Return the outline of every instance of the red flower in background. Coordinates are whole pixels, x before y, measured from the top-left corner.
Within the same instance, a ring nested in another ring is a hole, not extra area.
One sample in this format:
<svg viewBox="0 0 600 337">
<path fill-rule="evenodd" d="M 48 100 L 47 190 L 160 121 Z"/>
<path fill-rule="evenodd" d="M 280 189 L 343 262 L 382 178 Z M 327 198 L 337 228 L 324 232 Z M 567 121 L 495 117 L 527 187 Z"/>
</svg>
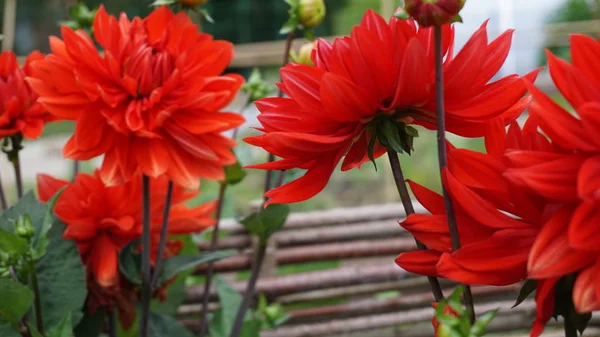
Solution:
<svg viewBox="0 0 600 337">
<path fill-rule="evenodd" d="M 4 51 L 0 55 L 0 137 L 6 137 L 21 133 L 25 139 L 36 139 L 41 136 L 45 123 L 54 120 L 53 116 L 49 114 L 43 106 L 37 102 L 38 96 L 32 90 L 25 80 L 25 77 L 31 75 L 31 63 L 44 57 L 41 53 L 34 51 L 28 56 L 22 69 L 19 66 L 17 58 L 13 52 L 9 51 Z"/>
<path fill-rule="evenodd" d="M 85 174 L 78 174 L 74 182 L 70 183 L 47 175 L 38 175 L 38 189 L 41 201 L 45 201 L 52 197 L 61 187 L 67 186 L 54 207 L 54 212 L 67 226 L 64 238 L 74 240 L 79 248 L 82 259 L 88 270 L 88 285 L 96 299 L 90 302 L 92 307 L 100 305 L 118 305 L 122 312 L 127 310 L 125 304 L 132 303 L 124 298 L 129 293 L 136 292 L 128 288 L 135 287 L 121 277 L 118 267 L 118 255 L 122 248 L 133 240 L 141 237 L 142 229 L 142 214 L 141 203 L 130 201 L 141 199 L 142 190 L 141 179 L 134 179 L 127 183 L 116 186 L 106 186 L 97 171 L 95 175 Z M 192 208 L 187 207 L 184 203 L 198 196 L 199 192 L 189 192 L 176 185 L 174 187 L 168 229 L 168 234 L 185 234 L 199 232 L 213 225 L 215 221 L 212 217 L 216 204 L 211 202 Z M 151 213 L 152 263 L 156 257 L 161 228 L 168 178 L 164 175 L 151 180 Z M 168 240 L 165 258 L 176 255 L 182 247 L 178 240 Z"/>
<path fill-rule="evenodd" d="M 539 89 L 530 84 L 530 90 L 535 100 L 529 109 L 531 117 L 559 150 L 549 156 L 534 151 L 521 151 L 509 152 L 508 157 L 518 164 L 505 173 L 508 180 L 530 191 L 563 204 L 555 216 L 555 220 L 547 223 L 538 236 L 531 253 L 528 269 L 531 278 L 542 279 L 555 278 L 575 272 L 579 272 L 573 291 L 573 301 L 578 312 L 589 312 L 600 309 L 600 248 L 598 244 L 600 236 L 600 137 L 600 68 L 597 61 L 600 56 L 600 42 L 582 35 L 571 35 L 571 64 L 548 53 L 548 67 L 554 83 L 575 111 L 576 115 L 561 107 Z"/>
<path fill-rule="evenodd" d="M 67 27 L 62 27 L 63 41 L 55 37 L 50 38 L 51 53 L 44 60 L 33 63 L 34 75 L 27 80 L 40 96 L 40 102 L 52 113 L 62 118 L 76 121 L 75 133 L 64 147 L 63 153 L 66 158 L 85 160 L 105 154 L 100 174 L 105 184 L 114 185 L 130 180 L 138 169 L 146 175 L 156 177 L 165 174 L 178 185 L 197 189 L 200 177 L 218 180 L 224 179 L 223 167 L 236 161 L 230 150 L 236 142 L 220 134 L 243 123 L 244 118 L 238 114 L 218 112 L 233 100 L 244 79 L 238 75 L 218 76 L 225 70 L 234 55 L 231 43 L 213 40 L 210 35 L 201 33 L 184 12 L 174 14 L 166 7 L 160 7 L 143 19 L 136 17 L 130 21 L 124 13 L 118 18 L 109 16 L 101 5 L 94 19 L 94 38 L 103 49 L 103 56 L 98 52 L 94 43 L 83 31 L 74 31 Z"/>
<path fill-rule="evenodd" d="M 251 166 L 255 168 L 277 170 L 296 168 L 307 169 L 306 176 L 266 193 L 272 203 L 289 203 L 305 200 L 320 192 L 327 183 L 338 162 L 345 156 L 342 165 L 343 171 L 356 167 L 369 160 L 368 148 L 373 136 L 367 126 L 375 117 L 382 116 L 435 129 L 435 110 L 433 28 L 418 28 L 414 21 L 392 18 L 388 24 L 376 12 L 368 11 L 359 26 L 354 28 L 350 36 L 336 39 L 333 44 L 319 40 L 312 56 L 314 67 L 304 65 L 290 64 L 281 70 L 282 83 L 278 86 L 291 98 L 266 98 L 257 102 L 263 135 L 246 138 L 246 142 L 261 147 L 283 159 L 279 161 Z M 508 31 L 488 44 L 485 23 L 471 38 L 457 55 L 453 54 L 454 30 L 449 26 L 443 26 L 443 43 L 447 131 L 466 137 L 482 137 L 490 121 L 500 116 L 508 123 L 524 110 L 526 89 L 519 76 L 514 75 L 489 83 L 502 65 L 509 51 L 512 31 Z M 379 157 L 386 151 L 377 141 L 374 145 L 374 156 Z M 530 75 L 531 80 L 535 77 L 535 72 Z"/>
</svg>

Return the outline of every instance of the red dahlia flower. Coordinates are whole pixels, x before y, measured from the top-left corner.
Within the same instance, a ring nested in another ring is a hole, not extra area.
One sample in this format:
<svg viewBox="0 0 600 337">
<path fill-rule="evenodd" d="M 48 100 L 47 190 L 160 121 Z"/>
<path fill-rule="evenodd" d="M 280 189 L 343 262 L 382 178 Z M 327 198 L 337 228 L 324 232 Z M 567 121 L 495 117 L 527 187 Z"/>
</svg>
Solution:
<svg viewBox="0 0 600 337">
<path fill-rule="evenodd" d="M 600 309 L 600 249 L 597 242 L 600 237 L 600 142 L 598 136 L 600 132 L 600 69 L 597 61 L 600 56 L 600 42 L 584 35 L 572 35 L 571 40 L 572 63 L 568 63 L 548 53 L 548 67 L 554 83 L 576 112 L 572 113 L 561 107 L 539 89 L 530 84 L 530 90 L 535 101 L 530 108 L 531 117 L 549 138 L 557 151 L 551 155 L 530 151 L 517 151 L 507 153 L 508 158 L 518 164 L 505 173 L 506 178 L 532 192 L 563 204 L 555 216 L 556 220 L 547 223 L 539 234 L 529 258 L 529 277 L 539 279 L 553 278 L 577 272 L 578 276 L 573 291 L 573 301 L 578 312 L 589 312 Z"/>
<path fill-rule="evenodd" d="M 283 159 L 279 161 L 251 166 L 255 168 L 274 170 L 300 168 L 309 170 L 304 177 L 266 193 L 273 203 L 289 203 L 305 200 L 319 193 L 327 183 L 338 162 L 345 156 L 341 167 L 343 171 L 356 167 L 369 160 L 368 149 L 373 148 L 374 158 L 385 154 L 385 148 L 374 137 L 370 122 L 384 119 L 421 125 L 435 130 L 435 110 L 433 28 L 418 28 L 414 21 L 392 18 L 389 23 L 373 11 L 368 11 L 359 26 L 354 28 L 350 36 L 336 39 L 333 45 L 319 39 L 312 55 L 314 66 L 290 64 L 281 70 L 282 83 L 278 85 L 290 98 L 266 98 L 257 102 L 262 135 L 244 139 L 249 143 L 258 146 Z M 519 76 L 512 75 L 490 83 L 491 78 L 499 71 L 509 51 L 512 31 L 508 31 L 488 44 L 485 23 L 472 37 L 456 56 L 453 52 L 454 31 L 451 26 L 443 26 L 443 42 L 447 131 L 466 137 L 479 137 L 484 135 L 487 126 L 494 117 L 503 116 L 508 123 L 524 109 L 526 88 Z"/>
<path fill-rule="evenodd" d="M 43 55 L 36 51 L 32 52 L 27 58 L 23 68 L 19 68 L 17 58 L 12 51 L 4 51 L 0 55 L 0 137 L 6 137 L 21 133 L 25 139 L 36 139 L 42 134 L 45 123 L 54 120 L 54 119 L 38 101 L 38 97 L 25 80 L 25 77 L 31 75 L 31 63 L 36 60 L 43 59 Z"/>
<path fill-rule="evenodd" d="M 133 240 L 142 237 L 142 213 L 141 204 L 130 200 L 140 200 L 142 192 L 141 179 L 136 179 L 118 186 L 106 186 L 100 178 L 100 173 L 96 171 L 96 175 L 79 174 L 72 183 L 45 175 L 38 175 L 38 189 L 41 201 L 46 201 L 62 187 L 67 186 L 57 202 L 53 212 L 67 225 L 64 237 L 75 241 L 79 248 L 82 259 L 94 281 L 103 288 L 109 288 L 116 285 L 119 277 L 118 254 L 125 245 Z M 182 234 L 199 232 L 213 225 L 215 221 L 212 217 L 215 206 L 214 201 L 189 209 L 184 203 L 197 196 L 200 192 L 189 192 L 176 185 L 174 189 L 168 230 L 170 234 Z M 160 234 L 168 177 L 162 176 L 151 180 L 151 234 L 153 238 L 153 250 L 152 259 L 155 259 Z M 172 242 L 170 247 L 176 250 L 167 249 L 167 255 L 174 255 L 178 251 L 176 242 Z"/>
<path fill-rule="evenodd" d="M 118 19 L 107 14 L 101 6 L 94 19 L 94 38 L 103 49 L 102 56 L 96 49 L 94 42 L 82 31 L 74 31 L 67 27 L 61 27 L 64 41 L 54 37 L 50 38 L 51 53 L 44 60 L 33 63 L 34 75 L 27 80 L 40 96 L 40 102 L 52 113 L 62 118 L 76 120 L 76 132 L 64 147 L 63 153 L 66 158 L 85 160 L 105 154 L 100 174 L 106 184 L 115 185 L 129 180 L 138 169 L 146 175 L 156 178 L 164 173 L 178 185 L 197 189 L 200 177 L 219 180 L 224 178 L 223 166 L 235 163 L 235 158 L 230 150 L 236 143 L 220 134 L 243 123 L 244 119 L 239 114 L 218 112 L 231 101 L 242 84 L 243 78 L 238 75 L 219 76 L 232 59 L 233 51 L 231 43 L 213 40 L 210 35 L 201 33 L 184 12 L 174 14 L 166 7 L 160 7 L 143 20 L 137 17 L 130 21 L 124 13 Z"/>
</svg>

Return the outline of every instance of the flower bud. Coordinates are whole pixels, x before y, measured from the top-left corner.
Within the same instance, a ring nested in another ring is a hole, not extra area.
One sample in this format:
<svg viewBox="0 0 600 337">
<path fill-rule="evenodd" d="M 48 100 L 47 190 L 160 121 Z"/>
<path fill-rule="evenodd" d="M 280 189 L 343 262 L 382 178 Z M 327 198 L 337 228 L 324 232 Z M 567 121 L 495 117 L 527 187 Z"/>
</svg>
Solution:
<svg viewBox="0 0 600 337">
<path fill-rule="evenodd" d="M 191 7 L 195 6 L 207 4 L 208 0 L 179 0 L 180 3 L 185 6 Z"/>
<path fill-rule="evenodd" d="M 423 27 L 435 26 L 439 26 L 461 20 L 458 15 L 467 0 L 405 0 L 405 6 L 404 10 Z"/>
<path fill-rule="evenodd" d="M 313 42 L 310 42 L 303 44 L 300 48 L 296 54 L 295 50 L 290 52 L 290 57 L 293 62 L 306 65 L 312 66 L 314 65 L 311 59 L 311 54 L 314 47 L 314 43 Z"/>
<path fill-rule="evenodd" d="M 31 219 L 28 215 L 21 215 L 17 220 L 15 224 L 15 234 L 18 236 L 29 239 L 33 237 L 35 233 L 34 227 L 33 227 Z"/>
<path fill-rule="evenodd" d="M 298 11 L 298 15 L 300 23 L 304 28 L 308 29 L 316 27 L 321 23 L 325 16 L 326 12 L 326 8 L 323 0 L 300 0 Z"/>
</svg>

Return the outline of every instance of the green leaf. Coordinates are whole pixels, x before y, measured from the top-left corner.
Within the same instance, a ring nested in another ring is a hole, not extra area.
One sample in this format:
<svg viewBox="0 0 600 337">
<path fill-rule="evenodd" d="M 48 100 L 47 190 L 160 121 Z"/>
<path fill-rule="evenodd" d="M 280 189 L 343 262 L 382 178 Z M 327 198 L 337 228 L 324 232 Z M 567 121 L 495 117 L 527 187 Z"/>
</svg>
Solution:
<svg viewBox="0 0 600 337">
<path fill-rule="evenodd" d="M 491 322 L 497 314 L 498 310 L 495 310 L 487 312 L 479 317 L 472 327 L 470 331 L 470 334 L 475 336 L 478 337 L 483 336 L 487 327 Z"/>
<path fill-rule="evenodd" d="M 294 17 L 290 17 L 284 24 L 281 29 L 280 28 L 279 34 L 288 34 L 294 31 L 295 31 L 299 24 L 299 22 L 298 18 Z"/>
<path fill-rule="evenodd" d="M 61 320 L 51 329 L 50 329 L 46 335 L 46 337 L 73 337 L 72 316 L 70 312 Z"/>
<path fill-rule="evenodd" d="M 156 7 L 165 5 L 168 6 L 172 5 L 176 3 L 176 0 L 156 0 L 150 5 Z"/>
<path fill-rule="evenodd" d="M 257 212 L 239 221 L 250 232 L 256 235 L 260 238 L 262 244 L 266 243 L 266 242 L 270 236 L 282 227 L 290 211 L 289 205 L 279 204 L 271 204 L 265 208 L 262 208 Z"/>
<path fill-rule="evenodd" d="M 410 19 L 410 15 L 405 11 L 401 8 L 399 8 L 399 9 L 393 16 L 397 18 L 402 20 L 406 20 Z"/>
<path fill-rule="evenodd" d="M 194 335 L 177 321 L 171 317 L 158 314 L 151 312 L 149 316 L 148 333 L 148 337 L 194 337 Z"/>
<path fill-rule="evenodd" d="M 218 296 L 220 300 L 221 306 L 218 311 L 214 315 L 210 323 L 209 327 L 210 337 L 229 337 L 237 314 L 237 311 L 241 303 L 242 299 L 241 295 L 236 292 L 223 278 L 217 275 L 214 280 Z"/>
<path fill-rule="evenodd" d="M 387 141 L 388 146 L 393 150 L 398 153 L 403 153 L 404 151 L 402 144 L 398 127 L 393 121 L 385 121 L 381 129 L 383 135 Z"/>
<path fill-rule="evenodd" d="M 205 9 L 198 9 L 197 12 L 202 15 L 203 18 L 208 22 L 212 24 L 216 23 L 215 22 L 213 18 L 211 16 L 209 12 Z"/>
<path fill-rule="evenodd" d="M 215 261 L 231 256 L 236 252 L 230 251 L 216 251 L 214 252 L 209 252 L 199 253 L 195 255 L 185 255 L 175 256 L 165 260 L 163 266 L 157 285 L 158 288 L 181 272 L 195 268 L 203 264 Z"/>
<path fill-rule="evenodd" d="M 140 268 L 141 264 L 140 255 L 135 252 L 135 248 L 139 245 L 139 240 L 134 240 L 125 246 L 121 251 L 119 255 L 119 268 L 124 277 L 134 284 L 139 285 L 141 284 L 140 272 Z"/>
<path fill-rule="evenodd" d="M 104 310 L 100 308 L 94 314 L 90 314 L 87 312 L 85 312 L 83 317 L 75 328 L 73 332 L 75 337 L 98 337 L 103 329 L 105 320 L 105 314 Z"/>
<path fill-rule="evenodd" d="M 66 187 L 62 187 L 46 204 L 46 210 L 44 218 L 40 228 L 39 233 L 33 240 L 34 254 L 34 261 L 40 258 L 44 255 L 49 244 L 48 233 L 52 227 L 52 226 L 57 220 L 53 212 L 53 209 L 60 196 Z"/>
<path fill-rule="evenodd" d="M 259 320 L 255 319 L 253 320 L 249 320 L 244 322 L 242 328 L 240 332 L 240 337 L 260 337 L 261 323 Z"/>
<path fill-rule="evenodd" d="M 33 337 L 44 337 L 35 327 L 32 323 L 28 323 L 28 327 L 32 336 Z M 5 335 L 0 335 L 3 336 Z"/>
<path fill-rule="evenodd" d="M 375 170 L 376 172 L 377 170 L 377 165 L 374 156 L 374 148 L 376 144 L 377 137 L 375 136 L 376 132 L 376 131 L 372 132 L 371 133 L 371 137 L 368 144 L 367 150 L 369 159 L 370 159 L 374 166 Z"/>
<path fill-rule="evenodd" d="M 441 337 L 464 337 L 466 336 L 462 336 L 459 332 L 455 330 L 450 326 L 443 324 L 441 324 L 438 329 L 438 336 Z"/>
<path fill-rule="evenodd" d="M 236 163 L 228 166 L 225 166 L 224 171 L 225 169 L 225 183 L 228 185 L 234 185 L 240 182 L 245 178 L 246 174 L 239 162 L 239 159 Z"/>
<path fill-rule="evenodd" d="M 13 206 L 3 213 L 0 217 L 0 228 L 10 232 L 14 232 L 14 223 L 18 220 L 19 216 L 27 214 L 31 219 L 32 223 L 36 229 L 36 235 L 33 242 L 37 242 L 46 212 L 46 207 L 36 199 L 32 192 L 28 192 Z"/>
<path fill-rule="evenodd" d="M 0 336 L 5 337 L 22 337 L 22 335 L 10 325 L 4 325 L 0 324 Z M 42 336 L 38 336 L 34 335 L 31 337 L 44 337 Z"/>
<path fill-rule="evenodd" d="M 537 286 L 537 281 L 535 280 L 527 280 L 521 289 L 518 295 L 516 302 L 512 307 L 513 308 L 514 308 L 521 304 L 524 300 L 528 298 L 528 296 L 536 290 Z"/>
<path fill-rule="evenodd" d="M 1 250 L 7 253 L 21 255 L 25 254 L 29 251 L 29 247 L 28 242 L 24 239 L 12 233 L 2 229 L 0 229 L 0 250 Z"/>
<path fill-rule="evenodd" d="M 53 225 L 48 234 L 49 244 L 45 255 L 35 263 L 35 270 L 37 274 L 44 325 L 48 330 L 59 324 L 68 313 L 72 313 L 72 325 L 77 324 L 83 315 L 82 311 L 87 293 L 85 267 L 82 263 L 78 249 L 73 241 L 63 239 L 62 235 L 66 227 L 63 223 L 58 222 Z"/>
<path fill-rule="evenodd" d="M 0 278 L 0 298 L 2 299 L 0 302 L 0 317 L 6 319 L 9 323 L 14 325 L 18 323 L 32 305 L 34 298 L 34 294 L 32 290 L 18 282 L 7 278 Z"/>
</svg>

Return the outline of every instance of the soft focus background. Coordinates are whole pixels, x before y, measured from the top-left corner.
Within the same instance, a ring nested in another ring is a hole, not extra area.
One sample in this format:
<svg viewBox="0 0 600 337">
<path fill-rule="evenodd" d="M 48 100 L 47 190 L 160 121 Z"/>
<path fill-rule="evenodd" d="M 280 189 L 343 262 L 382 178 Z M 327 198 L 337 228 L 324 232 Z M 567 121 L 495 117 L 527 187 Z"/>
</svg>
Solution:
<svg viewBox="0 0 600 337">
<path fill-rule="evenodd" d="M 502 76 L 514 73 L 524 74 L 545 63 L 543 49 L 547 47 L 564 57 L 569 57 L 565 49 L 568 43 L 567 33 L 573 31 L 588 33 L 600 32 L 600 0 L 468 0 L 462 14 L 464 24 L 457 24 L 457 49 L 461 46 L 484 21 L 490 19 L 487 30 L 491 39 L 508 29 L 516 29 L 511 53 L 500 73 Z M 217 23 L 203 23 L 202 29 L 220 39 L 225 39 L 235 43 L 239 55 L 250 61 L 228 70 L 248 76 L 252 68 L 252 53 L 273 45 L 269 43 L 257 46 L 251 43 L 281 40 L 285 37 L 277 33 L 286 19 L 288 6 L 281 0 L 212 0 L 206 7 Z M 317 209 L 398 201 L 385 158 L 379 158 L 377 172 L 369 162 L 359 170 L 335 173 L 326 189 L 314 199 L 293 206 L 296 210 Z M 48 51 L 48 36 L 61 33 L 57 22 L 66 19 L 68 6 L 73 5 L 77 0 L 18 0 L 15 53 L 25 55 L 33 50 Z M 67 177 L 71 175 L 72 163 L 61 158 L 60 151 L 72 127 L 71 123 L 56 123 L 47 128 L 43 140 L 25 143 L 23 154 L 24 174 L 28 187 L 33 188 L 35 173 L 42 172 Z M 324 22 L 316 31 L 317 36 L 345 35 L 359 22 L 366 9 L 374 9 L 388 18 L 400 2 L 392 0 L 326 0 L 328 14 Z M 402 157 L 406 177 L 433 188 L 439 188 L 434 133 L 420 129 L 421 136 L 415 143 L 415 153 L 412 158 Z M 250 200 L 259 200 L 265 172 L 252 170 L 245 182 L 230 189 L 225 215 L 230 216 L 243 213 L 247 208 Z M 115 14 L 124 11 L 130 16 L 143 16 L 150 12 L 149 0 L 85 0 L 89 6 L 95 6 L 103 2 L 110 13 Z M 259 149 L 251 148 L 242 142 L 237 153 L 244 164 L 266 161 L 267 155 Z M 248 127 L 256 124 L 256 110 L 251 106 L 243 111 L 249 123 L 240 133 L 241 137 L 254 132 Z M 0 174 L 6 187 L 12 185 L 12 171 L 1 155 Z M 481 140 L 458 139 L 453 136 L 452 141 L 458 146 L 483 150 Z M 260 66 L 265 77 L 271 82 L 278 81 L 277 64 Z M 204 184 L 203 199 L 215 198 L 217 183 L 208 182 Z M 553 90 L 544 74 L 538 82 L 546 90 Z M 99 164 L 97 160 L 89 163 L 83 163 L 83 169 L 89 172 Z M 239 110 L 245 99 L 241 98 L 231 106 L 231 110 Z M 302 172 L 288 172 L 288 180 Z M 277 61 L 281 58 L 282 49 L 277 49 Z"/>
</svg>

